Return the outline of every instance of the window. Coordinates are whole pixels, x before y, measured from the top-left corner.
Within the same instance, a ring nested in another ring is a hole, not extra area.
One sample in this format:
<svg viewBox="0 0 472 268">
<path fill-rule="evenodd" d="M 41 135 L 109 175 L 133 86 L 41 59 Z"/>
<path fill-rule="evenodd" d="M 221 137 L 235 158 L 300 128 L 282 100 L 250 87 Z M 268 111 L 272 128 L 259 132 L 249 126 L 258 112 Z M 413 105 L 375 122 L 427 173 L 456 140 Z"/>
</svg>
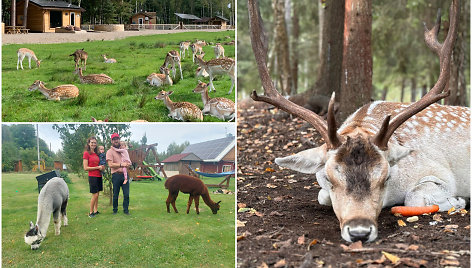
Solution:
<svg viewBox="0 0 472 268">
<path fill-rule="evenodd" d="M 50 28 L 62 27 L 62 12 L 60 11 L 52 11 L 51 9 L 50 14 Z"/>
<path fill-rule="evenodd" d="M 233 170 L 232 165 L 223 165 L 222 173 L 223 172 L 229 172 Z"/>
</svg>

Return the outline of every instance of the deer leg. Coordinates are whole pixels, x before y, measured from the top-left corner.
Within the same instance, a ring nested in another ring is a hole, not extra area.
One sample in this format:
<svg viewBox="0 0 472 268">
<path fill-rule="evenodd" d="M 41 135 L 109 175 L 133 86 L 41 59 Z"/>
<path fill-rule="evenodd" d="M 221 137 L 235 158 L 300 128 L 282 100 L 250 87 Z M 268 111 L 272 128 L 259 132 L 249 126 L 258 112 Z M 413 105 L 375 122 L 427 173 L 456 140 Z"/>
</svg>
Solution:
<svg viewBox="0 0 472 268">
<path fill-rule="evenodd" d="M 210 85 L 210 93 L 212 91 L 216 91 L 216 90 L 213 85 L 213 78 L 214 78 L 212 74 L 210 74 L 210 80 L 209 85 L 210 83 L 209 87 Z"/>
<path fill-rule="evenodd" d="M 61 222 L 60 215 L 60 211 L 61 210 L 57 209 L 53 212 L 53 217 L 55 229 L 55 235 L 60 235 L 60 228 Z"/>
<path fill-rule="evenodd" d="M 181 67 L 181 62 L 179 61 L 178 63 L 181 77 L 181 80 L 183 80 L 182 68 Z"/>
<path fill-rule="evenodd" d="M 200 195 L 198 195 L 194 197 L 195 203 L 196 213 L 199 214 L 199 201 Z"/>
<path fill-rule="evenodd" d="M 87 57 L 84 61 L 84 70 L 86 70 L 86 65 Z"/>
<path fill-rule="evenodd" d="M 230 76 L 232 83 L 229 91 L 228 94 L 231 94 L 232 91 L 235 83 L 235 80 L 234 75 L 230 75 Z"/>
<path fill-rule="evenodd" d="M 454 195 L 453 191 L 451 191 L 449 184 L 447 180 L 441 180 L 434 176 L 426 176 L 417 183 L 414 188 L 407 192 L 405 199 L 405 206 L 424 206 L 439 205 L 439 211 L 447 211 L 453 207 L 457 209 L 465 208 L 466 204 L 465 200 L 463 198 L 455 196 Z"/>
<path fill-rule="evenodd" d="M 17 71 L 19 68 L 18 69 L 19 65 L 21 62 L 21 60 L 20 62 L 21 55 L 19 58 L 18 56 L 17 67 Z M 21 65 L 22 70 L 23 68 L 21 63 Z"/>
<path fill-rule="evenodd" d="M 30 70 L 31 68 L 31 57 L 29 57 L 28 59 L 29 65 Z"/>
<path fill-rule="evenodd" d="M 192 202 L 194 198 L 192 195 L 189 195 L 189 201 L 188 199 L 187 209 L 186 213 L 189 214 L 189 212 Z"/>
</svg>

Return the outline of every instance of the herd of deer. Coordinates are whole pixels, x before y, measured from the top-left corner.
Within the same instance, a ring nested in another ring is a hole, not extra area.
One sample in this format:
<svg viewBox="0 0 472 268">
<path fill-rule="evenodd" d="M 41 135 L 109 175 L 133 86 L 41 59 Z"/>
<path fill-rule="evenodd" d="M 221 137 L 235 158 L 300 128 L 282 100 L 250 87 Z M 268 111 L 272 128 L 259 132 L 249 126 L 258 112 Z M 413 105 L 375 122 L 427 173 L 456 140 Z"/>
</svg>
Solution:
<svg viewBox="0 0 472 268">
<path fill-rule="evenodd" d="M 204 107 L 202 111 L 194 104 L 187 102 L 172 102 L 169 97 L 174 91 L 166 92 L 162 91 L 154 98 L 163 100 L 169 111 L 168 116 L 176 120 L 187 121 L 203 121 L 203 114 L 208 114 L 216 117 L 222 120 L 233 120 L 235 117 L 235 104 L 232 100 L 225 98 L 210 98 L 208 94 L 208 86 L 210 92 L 215 90 L 213 84 L 213 80 L 216 75 L 222 75 L 227 74 L 231 79 L 232 83 L 228 94 L 231 94 L 235 83 L 235 62 L 233 58 L 224 57 L 224 47 L 218 43 L 213 47 L 216 58 L 207 61 L 203 60 L 204 55 L 203 48 L 207 43 L 204 41 L 197 41 L 193 43 L 186 41 L 180 43 L 180 53 L 174 50 L 168 52 L 162 65 L 159 69 L 160 73 L 151 73 L 146 80 L 150 85 L 158 87 L 166 85 L 173 86 L 176 73 L 176 64 L 179 68 L 180 74 L 180 79 L 183 79 L 181 59 L 185 58 L 185 53 L 190 47 L 192 52 L 192 60 L 195 64 L 195 58 L 198 66 L 195 76 L 209 77 L 210 80 L 209 85 L 199 81 L 197 87 L 192 91 L 195 93 L 201 93 Z M 114 83 L 113 79 L 105 74 L 93 74 L 83 75 L 83 70 L 86 70 L 88 54 L 84 49 L 79 49 L 70 55 L 74 57 L 75 65 L 75 72 L 79 77 L 80 82 L 86 84 L 110 84 Z M 39 90 L 49 100 L 53 100 L 58 101 L 67 99 L 76 98 L 79 94 L 79 89 L 74 85 L 68 84 L 58 86 L 52 89 L 48 89 L 42 81 L 37 80 L 29 88 L 30 91 Z M 29 62 L 29 67 L 31 70 L 31 60 L 34 59 L 39 69 L 41 62 L 32 50 L 25 48 L 20 48 L 17 52 L 18 57 L 17 66 L 17 71 L 19 66 L 23 69 L 22 62 L 26 56 Z M 117 63 L 117 59 L 109 58 L 105 54 L 101 55 L 105 63 Z M 170 70 L 172 70 L 172 79 L 170 76 Z"/>
</svg>

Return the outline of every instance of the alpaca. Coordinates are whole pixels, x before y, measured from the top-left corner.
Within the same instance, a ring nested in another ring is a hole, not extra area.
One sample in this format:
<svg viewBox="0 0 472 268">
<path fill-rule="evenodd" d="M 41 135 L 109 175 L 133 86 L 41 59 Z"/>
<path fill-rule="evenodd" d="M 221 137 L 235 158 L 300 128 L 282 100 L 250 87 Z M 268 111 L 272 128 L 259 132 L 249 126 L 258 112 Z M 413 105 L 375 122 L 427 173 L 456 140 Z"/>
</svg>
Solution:
<svg viewBox="0 0 472 268">
<path fill-rule="evenodd" d="M 38 199 L 37 221 L 35 226 L 31 221 L 30 224 L 30 229 L 26 234 L 24 238 L 25 242 L 30 245 L 32 250 L 38 249 L 42 241 L 46 236 L 51 217 L 51 213 L 53 214 L 55 230 L 55 235 L 60 235 L 61 219 L 61 215 L 64 222 L 64 226 L 68 226 L 68 220 L 66 214 L 66 209 L 69 196 L 69 190 L 67 185 L 63 179 L 58 177 L 56 177 L 49 180 L 41 190 Z"/>
<path fill-rule="evenodd" d="M 211 200 L 208 190 L 204 183 L 199 179 L 191 176 L 185 175 L 174 175 L 166 180 L 165 184 L 165 188 L 168 189 L 169 193 L 167 200 L 166 199 L 167 212 L 170 213 L 169 205 L 172 204 L 175 213 L 178 213 L 177 208 L 176 210 L 175 202 L 179 192 L 186 193 L 190 194 L 186 213 L 188 214 L 193 200 L 195 200 L 196 213 L 199 214 L 199 199 L 201 194 L 203 200 L 207 206 L 209 206 L 214 214 L 216 214 L 220 207 L 220 200 L 216 203 Z"/>
</svg>

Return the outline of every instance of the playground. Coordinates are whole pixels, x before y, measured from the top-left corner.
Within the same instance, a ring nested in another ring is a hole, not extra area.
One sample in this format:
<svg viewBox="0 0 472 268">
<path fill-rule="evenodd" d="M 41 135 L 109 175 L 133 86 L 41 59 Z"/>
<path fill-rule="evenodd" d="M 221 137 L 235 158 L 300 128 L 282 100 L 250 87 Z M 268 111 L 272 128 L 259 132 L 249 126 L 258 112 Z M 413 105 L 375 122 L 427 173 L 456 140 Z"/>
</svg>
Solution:
<svg viewBox="0 0 472 268">
<path fill-rule="evenodd" d="M 235 258 L 234 242 L 235 238 L 235 194 L 218 194 L 212 193 L 218 188 L 209 188 L 211 198 L 217 201 L 221 200 L 221 208 L 215 216 L 207 206 L 200 206 L 200 215 L 195 214 L 193 205 L 189 214 L 185 214 L 188 195 L 180 193 L 175 205 L 180 209 L 180 213 L 167 213 L 165 202 L 168 193 L 164 186 L 164 180 L 132 181 L 130 187 L 130 216 L 124 215 L 121 210 L 121 195 L 119 202 L 119 213 L 114 216 L 108 198 L 99 198 L 99 216 L 92 218 L 87 217 L 90 198 L 87 180 L 80 178 L 74 174 L 69 174 L 71 181 L 68 185 L 70 192 L 67 214 L 69 219 L 69 226 L 62 227 L 60 236 L 55 236 L 52 220 L 49 226 L 47 236 L 38 250 L 32 251 L 23 238 L 29 226 L 29 221 L 36 221 L 37 202 L 38 194 L 36 177 L 38 173 L 3 173 L 2 178 L 2 234 L 2 266 L 10 267 L 49 266 L 54 267 L 89 266 L 117 266 L 168 267 L 233 267 Z M 218 184 L 222 178 L 202 178 L 206 184 Z M 233 179 L 228 189 L 234 193 L 235 188 Z"/>
</svg>

